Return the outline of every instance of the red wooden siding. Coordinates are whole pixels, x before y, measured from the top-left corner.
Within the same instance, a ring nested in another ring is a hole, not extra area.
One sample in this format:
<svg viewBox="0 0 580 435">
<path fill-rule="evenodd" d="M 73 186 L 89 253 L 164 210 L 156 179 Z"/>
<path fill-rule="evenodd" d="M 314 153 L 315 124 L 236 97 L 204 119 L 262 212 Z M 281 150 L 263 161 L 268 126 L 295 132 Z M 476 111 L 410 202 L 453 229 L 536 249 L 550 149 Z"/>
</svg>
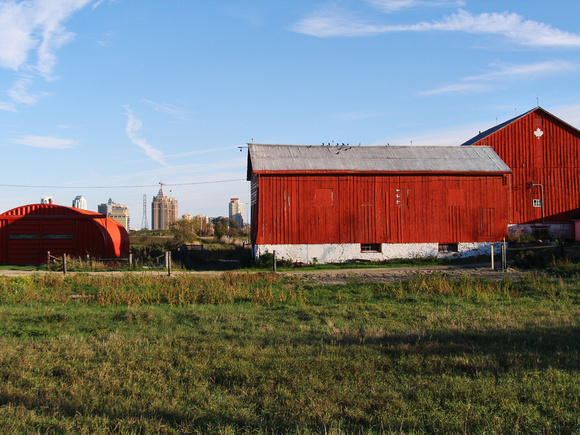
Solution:
<svg viewBox="0 0 580 435">
<path fill-rule="evenodd" d="M 513 171 L 510 181 L 512 187 L 511 196 L 510 224 L 542 223 L 542 208 L 533 206 L 533 199 L 541 199 L 541 188 L 530 184 L 542 184 L 544 192 L 544 222 L 549 223 L 569 223 L 572 216 L 580 211 L 580 132 L 542 109 L 538 108 L 477 142 L 473 145 L 490 145 L 502 159 Z"/>
<path fill-rule="evenodd" d="M 255 174 L 252 178 L 252 236 L 254 244 L 398 243 L 446 243 L 499 241 L 504 237 L 507 229 L 508 203 L 508 188 L 502 175 L 471 176 L 449 175 L 369 175 L 362 174 L 334 175 L 273 175 Z"/>
</svg>

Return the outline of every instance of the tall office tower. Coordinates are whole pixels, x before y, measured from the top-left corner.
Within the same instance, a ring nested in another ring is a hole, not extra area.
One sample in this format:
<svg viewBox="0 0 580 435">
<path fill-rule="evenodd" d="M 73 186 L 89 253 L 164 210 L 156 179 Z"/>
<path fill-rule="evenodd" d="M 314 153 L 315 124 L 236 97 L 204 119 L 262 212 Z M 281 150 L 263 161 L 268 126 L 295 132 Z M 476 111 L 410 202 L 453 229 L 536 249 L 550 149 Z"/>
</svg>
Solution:
<svg viewBox="0 0 580 435">
<path fill-rule="evenodd" d="M 152 230 L 167 230 L 173 222 L 177 221 L 178 211 L 178 206 L 177 199 L 163 195 L 163 187 L 164 183 L 160 182 L 161 186 L 158 195 L 153 197 L 152 206 Z"/>
<path fill-rule="evenodd" d="M 72 202 L 72 207 L 75 208 L 85 210 L 87 210 L 87 204 L 86 199 L 81 195 L 79 195 L 75 197 L 75 198 Z"/>
<path fill-rule="evenodd" d="M 232 220 L 238 224 L 238 228 L 241 230 L 243 227 L 244 219 L 243 221 L 244 213 L 244 204 L 239 202 L 238 198 L 231 198 L 229 205 L 229 219 Z"/>
<path fill-rule="evenodd" d="M 114 203 L 110 198 L 107 203 L 100 204 L 98 207 L 98 212 L 112 218 L 118 222 L 129 232 L 130 220 L 130 215 L 129 211 L 128 206 L 120 204 Z"/>
</svg>

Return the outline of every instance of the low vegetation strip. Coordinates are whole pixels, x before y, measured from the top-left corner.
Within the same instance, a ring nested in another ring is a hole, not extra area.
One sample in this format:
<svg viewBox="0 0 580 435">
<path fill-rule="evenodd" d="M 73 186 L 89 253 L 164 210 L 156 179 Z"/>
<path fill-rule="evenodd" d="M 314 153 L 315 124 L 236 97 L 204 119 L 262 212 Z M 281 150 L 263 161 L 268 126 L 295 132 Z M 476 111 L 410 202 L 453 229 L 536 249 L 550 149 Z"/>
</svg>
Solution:
<svg viewBox="0 0 580 435">
<path fill-rule="evenodd" d="M 183 275 L 174 277 L 132 274 L 111 277 L 82 275 L 36 275 L 29 277 L 0 277 L 0 432 L 81 433 L 137 432 L 142 433 L 483 433 L 575 433 L 580 431 L 580 281 L 574 273 L 525 275 L 521 280 L 490 282 L 466 276 L 454 280 L 442 274 L 415 274 L 398 283 L 350 283 L 343 285 L 313 285 L 294 277 L 252 273 L 202 277 Z"/>
</svg>

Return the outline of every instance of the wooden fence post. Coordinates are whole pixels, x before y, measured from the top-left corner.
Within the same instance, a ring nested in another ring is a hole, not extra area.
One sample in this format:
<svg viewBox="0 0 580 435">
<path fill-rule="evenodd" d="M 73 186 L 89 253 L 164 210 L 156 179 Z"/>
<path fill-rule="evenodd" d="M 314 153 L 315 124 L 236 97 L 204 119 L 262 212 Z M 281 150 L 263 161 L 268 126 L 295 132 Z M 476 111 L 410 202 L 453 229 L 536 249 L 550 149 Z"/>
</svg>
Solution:
<svg viewBox="0 0 580 435">
<path fill-rule="evenodd" d="M 492 242 L 491 247 L 491 269 L 494 270 L 495 270 L 494 259 L 494 245 Z"/>
<path fill-rule="evenodd" d="M 67 274 L 67 270 L 66 259 L 67 258 L 66 253 L 63 253 L 62 257 L 63 259 L 63 274 L 65 275 Z"/>
<path fill-rule="evenodd" d="M 171 276 L 171 255 L 170 251 L 166 251 L 166 262 L 167 266 L 168 276 Z"/>
<path fill-rule="evenodd" d="M 277 267 L 276 262 L 277 262 L 276 257 L 276 250 L 273 250 L 273 272 L 276 273 L 276 265 Z"/>
<path fill-rule="evenodd" d="M 47 251 L 47 269 L 50 270 L 50 262 L 51 260 L 50 255 L 50 251 Z"/>
<path fill-rule="evenodd" d="M 506 250 L 505 239 L 502 245 L 502 272 L 505 272 L 506 270 Z"/>
</svg>

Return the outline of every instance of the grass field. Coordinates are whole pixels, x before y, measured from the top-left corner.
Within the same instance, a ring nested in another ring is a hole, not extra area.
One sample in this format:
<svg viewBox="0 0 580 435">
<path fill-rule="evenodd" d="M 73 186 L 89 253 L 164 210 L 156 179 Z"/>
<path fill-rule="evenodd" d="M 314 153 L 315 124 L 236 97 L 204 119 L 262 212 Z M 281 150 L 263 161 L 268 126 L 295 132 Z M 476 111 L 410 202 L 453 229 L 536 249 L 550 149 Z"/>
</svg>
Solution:
<svg viewBox="0 0 580 435">
<path fill-rule="evenodd" d="M 452 282 L 443 275 L 412 275 L 405 282 L 390 284 L 352 282 L 346 285 L 318 286 L 270 274 L 224 274 L 218 277 L 127 275 L 117 277 L 52 275 L 14 278 L 0 277 L 0 432 L 34 433 L 356 433 L 578 433 L 580 429 L 580 277 L 576 265 L 542 274 L 528 276 L 519 281 L 481 282 L 467 276 Z"/>
</svg>

